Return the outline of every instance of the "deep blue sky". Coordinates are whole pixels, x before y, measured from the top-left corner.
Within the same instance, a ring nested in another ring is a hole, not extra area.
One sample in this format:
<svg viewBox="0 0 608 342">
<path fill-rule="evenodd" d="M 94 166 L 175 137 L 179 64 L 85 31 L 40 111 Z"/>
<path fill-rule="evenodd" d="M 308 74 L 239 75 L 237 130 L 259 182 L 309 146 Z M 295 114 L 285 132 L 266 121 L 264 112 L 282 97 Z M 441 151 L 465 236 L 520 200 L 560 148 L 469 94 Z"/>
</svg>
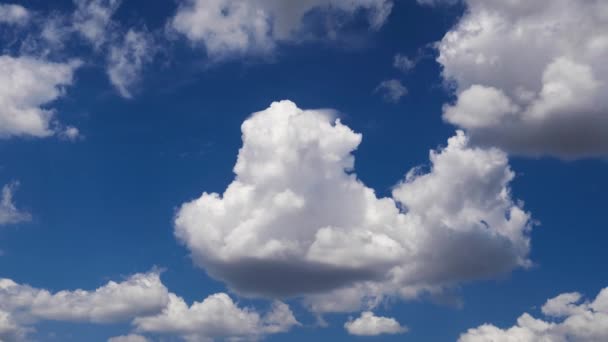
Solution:
<svg viewBox="0 0 608 342">
<path fill-rule="evenodd" d="M 273 100 L 290 99 L 303 108 L 332 108 L 338 110 L 344 123 L 363 136 L 363 142 L 355 154 L 357 175 L 383 197 L 414 166 L 427 164 L 429 150 L 445 144 L 456 128 L 441 121 L 441 106 L 449 100 L 433 50 L 425 47 L 441 39 L 462 13 L 462 8 L 422 7 L 410 1 L 399 1 L 386 24 L 377 32 L 367 32 L 354 43 L 306 42 L 281 46 L 272 60 L 238 59 L 208 66 L 203 53 L 178 40 L 146 67 L 133 99 L 120 98 L 105 77 L 103 57 L 76 49 L 69 54 L 88 57 L 86 65 L 77 71 L 75 85 L 68 88 L 67 95 L 53 104 L 61 120 L 77 126 L 85 138 L 73 143 L 57 139 L 20 138 L 0 140 L 0 185 L 18 179 L 21 184 L 15 198 L 20 207 L 33 215 L 32 221 L 6 227 L 0 231 L 0 276 L 50 290 L 82 288 L 93 289 L 112 279 L 158 267 L 166 269 L 161 278 L 170 290 L 190 301 L 227 289 L 191 263 L 187 250 L 173 237 L 173 217 L 178 206 L 206 191 L 222 192 L 233 177 L 232 170 L 241 141 L 240 125 L 252 112 L 265 109 Z M 411 328 L 409 334 L 368 338 L 385 341 L 451 341 L 468 328 L 487 322 L 508 326 L 524 311 L 535 313 L 545 300 L 560 293 L 576 290 L 591 296 L 608 283 L 605 263 L 607 259 L 605 213 L 608 200 L 608 166 L 604 160 L 561 161 L 556 159 L 511 157 L 510 163 L 517 176 L 512 184 L 513 197 L 525 201 L 525 207 L 539 223 L 532 233 L 532 269 L 518 270 L 503 279 L 465 284 L 453 292 L 463 300 L 460 308 L 421 299 L 408 302 L 397 301 L 376 313 L 391 315 Z M 41 341 L 104 341 L 109 337 L 126 333 L 129 325 L 102 325 L 42 323 L 34 337 Z M 294 301 L 293 310 L 305 327 L 293 329 L 288 335 L 270 336 L 268 341 L 354 340 L 341 327 L 347 315 L 328 315 L 328 328 L 313 328 L 314 318 Z M 160 29 L 176 9 L 173 1 L 128 0 L 123 3 L 114 18 L 126 24 L 144 22 L 150 30 Z M 374 90 L 383 79 L 399 78 L 410 91 L 399 103 L 386 103 Z M 394 54 L 417 55 L 424 48 L 425 56 L 411 73 L 403 74 L 391 66 Z M 70 8 L 70 1 L 23 1 L 24 6 L 41 10 Z M 267 302 L 252 302 L 263 309 Z"/>
</svg>

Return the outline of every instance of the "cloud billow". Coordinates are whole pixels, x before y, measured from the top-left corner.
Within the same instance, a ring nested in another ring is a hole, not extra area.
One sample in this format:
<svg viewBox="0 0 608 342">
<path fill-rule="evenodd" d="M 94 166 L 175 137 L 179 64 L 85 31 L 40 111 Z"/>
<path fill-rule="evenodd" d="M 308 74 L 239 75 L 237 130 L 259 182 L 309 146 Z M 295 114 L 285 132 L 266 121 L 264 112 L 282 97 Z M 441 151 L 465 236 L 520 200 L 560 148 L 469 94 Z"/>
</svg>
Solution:
<svg viewBox="0 0 608 342">
<path fill-rule="evenodd" d="M 542 306 L 541 311 L 548 318 L 544 320 L 533 317 L 526 312 L 517 319 L 517 324 L 511 327 L 503 329 L 491 324 L 484 324 L 476 328 L 470 329 L 461 335 L 458 342 L 483 342 L 487 341 L 504 342 L 510 341 L 527 342 L 543 341 L 560 342 L 591 342 L 608 340 L 608 288 L 604 288 L 593 301 L 583 301 L 583 296 L 577 292 L 565 293 L 549 300 Z"/>
<path fill-rule="evenodd" d="M 469 148 L 466 136 L 460 132 L 449 140 L 447 148 L 431 152 L 432 169 L 426 175 L 414 170 L 394 189 L 392 198 L 379 198 L 355 176 L 353 153 L 363 138 L 339 121 L 330 110 L 302 110 L 290 101 L 274 102 L 268 109 L 254 114 L 242 124 L 243 141 L 234 170 L 236 177 L 223 194 L 205 193 L 199 198 L 182 205 L 175 217 L 175 234 L 189 249 L 195 262 L 242 294 L 267 297 L 306 296 L 309 306 L 316 311 L 356 310 L 364 298 L 391 295 L 406 297 L 416 296 L 420 291 L 433 291 L 462 282 L 482 278 L 490 278 L 528 264 L 530 217 L 519 205 L 511 200 L 508 184 L 513 177 L 504 153 L 496 149 Z M 327 300 L 326 295 L 336 302 L 331 308 L 317 305 Z"/>
<path fill-rule="evenodd" d="M 321 12 L 329 17 L 324 22 L 326 36 L 335 36 L 341 25 L 339 18 L 351 18 L 361 11 L 366 13 L 369 26 L 373 29 L 381 27 L 385 22 L 392 9 L 393 4 L 392 0 L 365 0 L 361 1 L 329 0 L 304 0 L 287 2 L 280 0 L 182 0 L 174 17 L 169 20 L 168 27 L 187 38 L 192 44 L 204 46 L 207 54 L 212 60 L 218 60 L 249 55 L 262 55 L 271 53 L 279 42 L 297 42 L 313 34 L 305 25 L 307 16 L 316 12 Z"/>
<path fill-rule="evenodd" d="M 604 1 L 591 0 L 582 2 L 573 0 L 531 1 L 467 0 L 468 9 L 460 21 L 438 44 L 439 56 L 437 60 L 443 66 L 443 76 L 446 81 L 455 85 L 456 101 L 444 107 L 444 120 L 464 129 L 475 143 L 500 147 L 511 153 L 535 156 L 548 155 L 566 159 L 603 156 L 608 155 L 608 101 L 605 95 L 608 90 L 608 70 L 605 61 L 608 57 L 608 4 Z"/>
</svg>

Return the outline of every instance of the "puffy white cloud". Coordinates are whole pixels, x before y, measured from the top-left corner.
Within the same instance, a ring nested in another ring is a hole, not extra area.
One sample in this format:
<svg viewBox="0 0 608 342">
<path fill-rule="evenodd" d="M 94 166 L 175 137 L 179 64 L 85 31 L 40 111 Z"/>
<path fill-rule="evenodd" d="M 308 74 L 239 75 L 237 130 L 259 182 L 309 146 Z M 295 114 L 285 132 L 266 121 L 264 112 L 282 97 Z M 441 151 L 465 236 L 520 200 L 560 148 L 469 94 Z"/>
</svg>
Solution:
<svg viewBox="0 0 608 342">
<path fill-rule="evenodd" d="M 132 334 L 128 334 L 130 335 L 112 337 L 112 338 L 108 339 L 108 342 L 149 342 L 149 340 L 145 337 L 140 335 Z"/>
<path fill-rule="evenodd" d="M 30 14 L 28 10 L 21 5 L 13 4 L 0 4 L 0 24 L 4 24 L 19 25 L 25 24 L 30 18 Z"/>
<path fill-rule="evenodd" d="M 104 44 L 108 37 L 107 37 L 111 23 L 111 17 L 121 4 L 121 0 L 73 0 L 76 6 L 76 10 L 73 15 L 72 25 L 74 30 L 80 34 L 97 48 Z"/>
<path fill-rule="evenodd" d="M 65 94 L 65 87 L 72 84 L 74 71 L 81 64 L 77 60 L 66 63 L 55 63 L 28 57 L 14 57 L 3 55 L 0 59 L 0 109 L 0 138 L 6 138 L 14 136 L 25 136 L 44 137 L 63 132 L 64 128 L 54 120 L 54 110 L 47 108 L 49 104 Z"/>
<path fill-rule="evenodd" d="M 349 16 L 353 15 L 359 11 L 367 11 L 371 28 L 377 28 L 382 25 L 390 13 L 392 6 L 392 0 L 362 0 L 358 1 L 344 0 L 310 0 L 286 2 L 282 0 L 183 0 L 175 16 L 171 19 L 170 24 L 174 30 L 186 36 L 191 42 L 204 45 L 209 56 L 216 59 L 223 58 L 236 54 L 263 54 L 272 50 L 277 42 L 297 40 L 308 33 L 304 27 L 305 16 L 316 11 L 335 12 Z M 331 32 L 338 28 L 330 26 L 326 29 Z"/>
<path fill-rule="evenodd" d="M 445 107 L 443 119 L 465 129 L 475 143 L 498 146 L 510 152 L 529 155 L 551 155 L 563 158 L 574 158 L 606 155 L 608 151 L 608 99 L 604 95 L 608 90 L 608 68 L 604 62 L 608 57 L 608 4 L 601 0 L 580 1 L 572 0 L 531 1 L 467 0 L 468 9 L 456 27 L 447 33 L 438 45 L 439 53 L 438 61 L 443 67 L 443 77 L 456 85 L 456 102 Z"/>
<path fill-rule="evenodd" d="M 551 319 L 547 320 L 537 319 L 526 313 L 519 317 L 515 326 L 506 329 L 502 329 L 490 324 L 486 324 L 468 331 L 460 336 L 459 342 L 508 342 L 512 341 L 527 342 L 545 341 L 550 342 L 585 342 L 604 341 L 608 340 L 608 288 L 604 288 L 592 302 L 581 302 L 582 296 L 578 293 L 566 293 L 549 300 L 542 308 L 542 312 Z"/>
<path fill-rule="evenodd" d="M 159 271 L 135 274 L 120 282 L 111 281 L 94 291 L 82 290 L 66 290 L 53 293 L 47 290 L 19 284 L 9 279 L 0 279 L 0 341 L 25 341 L 29 332 L 34 331 L 36 324 L 42 321 L 55 321 L 104 324 L 122 322 L 131 322 L 138 332 L 160 334 L 190 341 L 213 340 L 217 338 L 243 339 L 252 340 L 269 335 L 288 331 L 292 327 L 299 324 L 286 304 L 277 301 L 273 302 L 271 309 L 263 316 L 252 308 L 241 308 L 225 293 L 213 294 L 201 302 L 195 302 L 189 307 L 181 297 L 171 292 L 161 283 Z M 146 342 L 147 338 L 139 334 L 111 337 L 107 342 Z"/>
<path fill-rule="evenodd" d="M 138 331 L 151 333 L 168 334 L 180 336 L 189 341 L 212 340 L 218 338 L 235 338 L 254 339 L 265 335 L 288 331 L 293 326 L 299 324 L 286 304 L 279 302 L 274 303 L 271 311 L 263 317 L 252 309 L 238 307 L 226 293 L 218 293 L 208 297 L 201 302 L 195 302 L 190 306 L 181 298 L 171 293 L 168 306 L 159 315 L 137 318 L 133 322 Z"/>
<path fill-rule="evenodd" d="M 0 201 L 0 225 L 17 223 L 20 222 L 27 221 L 31 219 L 31 215 L 18 209 L 17 208 L 13 201 L 13 195 L 15 191 L 19 184 L 18 182 L 13 182 L 3 186 Z"/>
<path fill-rule="evenodd" d="M 407 332 L 407 328 L 401 325 L 398 321 L 393 318 L 375 316 L 373 312 L 367 311 L 362 313 L 360 317 L 354 320 L 350 320 L 343 325 L 350 335 L 373 336 L 384 334 L 401 334 Z"/>
<path fill-rule="evenodd" d="M 388 102 L 397 103 L 402 97 L 407 95 L 408 91 L 406 87 L 399 80 L 395 79 L 390 79 L 392 80 L 387 80 L 383 81 L 376 87 L 375 92 L 379 92 L 383 93 L 383 98 Z"/>
<path fill-rule="evenodd" d="M 126 34 L 122 43 L 111 47 L 109 52 L 107 73 L 111 82 L 123 97 L 128 98 L 132 97 L 131 93 L 129 89 L 139 80 L 140 74 L 145 63 L 151 60 L 153 52 L 151 51 L 153 48 L 150 38 L 146 32 L 139 32 L 131 29 Z"/>
<path fill-rule="evenodd" d="M 392 198 L 379 198 L 355 176 L 353 153 L 363 138 L 336 119 L 330 110 L 302 110 L 290 101 L 274 102 L 268 109 L 254 114 L 242 124 L 243 145 L 234 168 L 235 179 L 222 194 L 204 192 L 201 197 L 182 205 L 175 217 L 175 235 L 189 248 L 196 263 L 240 293 L 273 297 L 307 295 L 306 302 L 313 311 L 351 311 L 368 304 L 373 306 L 383 295 L 415 296 L 421 291 L 437 291 L 460 282 L 495 276 L 528 264 L 530 217 L 511 197 L 508 186 L 513 177 L 505 154 L 497 149 L 471 148 L 462 131 L 449 140 L 446 148 L 431 152 L 431 170 L 425 174 L 419 168 L 411 171 L 403 182 L 395 187 Z"/>
<path fill-rule="evenodd" d="M 136 274 L 119 283 L 112 281 L 93 291 L 82 290 L 51 292 L 47 290 L 34 288 L 30 286 L 18 284 L 9 279 L 0 279 L 0 311 L 8 313 L 13 321 L 26 326 L 41 320 L 105 323 L 124 321 L 128 321 L 139 315 L 154 314 L 161 311 L 167 304 L 169 300 L 169 294 L 166 288 L 161 282 L 157 271 L 144 274 Z"/>
</svg>

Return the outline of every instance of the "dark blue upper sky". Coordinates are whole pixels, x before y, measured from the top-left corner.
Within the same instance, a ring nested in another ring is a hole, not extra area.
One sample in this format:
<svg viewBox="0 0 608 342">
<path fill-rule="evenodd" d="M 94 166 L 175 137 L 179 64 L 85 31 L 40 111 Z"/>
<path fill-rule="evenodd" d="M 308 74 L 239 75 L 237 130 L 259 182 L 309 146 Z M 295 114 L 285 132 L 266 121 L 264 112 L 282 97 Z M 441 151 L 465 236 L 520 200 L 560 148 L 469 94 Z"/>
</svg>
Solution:
<svg viewBox="0 0 608 342">
<path fill-rule="evenodd" d="M 457 127 L 442 120 L 443 104 L 454 101 L 454 95 L 444 82 L 434 46 L 463 16 L 465 5 L 422 6 L 414 1 L 396 1 L 388 18 L 378 30 L 369 30 L 364 13 L 347 22 L 334 40 L 325 38 L 282 42 L 269 54 L 262 56 L 240 56 L 211 63 L 204 49 L 181 37 L 166 38 L 165 27 L 178 8 L 175 1 L 124 0 L 112 18 L 119 27 L 146 27 L 158 46 L 154 58 L 144 65 L 131 99 L 121 97 L 106 77 L 106 53 L 72 37 L 63 48 L 43 57 L 58 62 L 77 57 L 85 63 L 75 71 L 73 84 L 65 89 L 64 95 L 42 107 L 55 109 L 58 121 L 77 127 L 82 137 L 73 141 L 57 138 L 13 137 L 0 140 L 0 185 L 20 181 L 13 198 L 18 208 L 31 214 L 31 220 L 0 227 L 0 277 L 51 291 L 98 288 L 111 280 L 117 280 L 158 267 L 164 269 L 161 278 L 166 287 L 190 303 L 229 289 L 222 281 L 212 279 L 190 259 L 190 251 L 174 237 L 174 218 L 181 204 L 199 197 L 203 191 L 221 193 L 234 178 L 232 170 L 241 144 L 241 125 L 252 113 L 266 109 L 273 101 L 289 99 L 302 108 L 331 108 L 337 110 L 342 122 L 364 138 L 354 154 L 356 176 L 380 197 L 391 196 L 391 190 L 413 166 L 429 166 L 429 151 L 444 146 Z M 537 223 L 532 230 L 530 256 L 533 265 L 527 269 L 518 268 L 495 279 L 460 283 L 446 291 L 445 297 L 460 298 L 461 306 L 426 295 L 411 300 L 391 299 L 374 310 L 375 314 L 394 318 L 411 329 L 407 334 L 360 338 L 387 341 L 454 341 L 466 330 L 488 322 L 501 327 L 511 326 L 524 311 L 538 316 L 543 302 L 563 292 L 579 291 L 590 298 L 608 283 L 605 265 L 608 255 L 604 217 L 608 196 L 607 163 L 601 158 L 567 161 L 549 156 L 536 157 L 509 155 L 509 163 L 516 176 L 510 184 L 512 198 L 521 200 Z M 344 321 L 360 313 L 326 314 L 327 327 L 316 326 L 316 318 L 297 300 L 286 300 L 302 325 L 286 333 L 266 337 L 267 341 L 358 340 L 344 330 Z M 113 336 L 128 334 L 131 329 L 129 322 L 104 324 L 62 322 L 40 321 L 29 338 L 40 341 L 104 341 Z M 53 13 L 71 13 L 75 7 L 71 1 L 23 0 L 19 4 L 44 16 Z M 376 88 L 382 80 L 399 79 L 409 92 L 395 102 L 387 101 Z M 16 45 L 6 44 L 8 35 L 21 39 L 25 34 L 5 28 L 3 54 L 17 57 L 26 54 Z M 396 53 L 418 59 L 415 68 L 404 74 L 392 65 Z M 269 301 L 243 298 L 231 293 L 242 304 L 265 310 Z"/>
</svg>

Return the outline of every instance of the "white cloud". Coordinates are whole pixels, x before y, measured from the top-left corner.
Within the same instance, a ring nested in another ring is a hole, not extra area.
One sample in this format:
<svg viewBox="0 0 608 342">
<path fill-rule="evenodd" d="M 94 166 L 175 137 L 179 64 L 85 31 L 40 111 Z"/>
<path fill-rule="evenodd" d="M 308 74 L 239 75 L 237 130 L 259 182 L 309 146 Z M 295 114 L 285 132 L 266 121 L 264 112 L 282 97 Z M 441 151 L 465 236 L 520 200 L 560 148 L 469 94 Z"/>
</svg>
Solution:
<svg viewBox="0 0 608 342">
<path fill-rule="evenodd" d="M 474 142 L 486 145 L 495 145 L 513 153 L 531 155 L 549 155 L 565 158 L 575 158 L 606 155 L 608 151 L 608 99 L 604 95 L 608 90 L 608 68 L 604 62 L 608 57 L 608 4 L 600 0 L 581 1 L 571 0 L 531 1 L 467 0 L 468 10 L 460 21 L 438 44 L 439 54 L 438 61 L 443 67 L 443 76 L 447 81 L 456 83 L 457 101 L 445 107 L 444 120 L 466 129 Z"/>
<path fill-rule="evenodd" d="M 359 1 L 341 0 L 310 0 L 286 2 L 282 0 L 183 0 L 176 14 L 170 21 L 170 26 L 176 31 L 184 35 L 193 43 L 202 44 L 206 49 L 208 55 L 215 59 L 228 57 L 234 54 L 264 54 L 273 50 L 277 42 L 297 40 L 308 32 L 302 32 L 306 15 L 314 11 L 334 12 L 351 16 L 359 11 L 367 11 L 371 28 L 377 28 L 382 25 L 390 13 L 392 6 L 392 0 L 363 0 Z M 327 28 L 330 33 L 338 28 L 331 26 Z"/>
<path fill-rule="evenodd" d="M 133 85 L 139 81 L 140 74 L 143 68 L 144 64 L 151 60 L 153 48 L 150 39 L 146 32 L 138 32 L 132 29 L 127 32 L 121 45 L 113 45 L 109 50 L 107 72 L 111 82 L 117 89 L 122 96 L 126 98 L 131 98 L 132 96 L 130 89 Z"/>
<path fill-rule="evenodd" d="M 47 290 L 34 288 L 30 286 L 18 284 L 9 279 L 0 279 L 0 312 L 7 313 L 10 320 L 24 326 L 29 326 L 35 322 L 44 320 L 59 321 L 105 323 L 128 321 L 139 315 L 151 314 L 159 312 L 167 305 L 169 298 L 168 291 L 161 282 L 157 272 L 142 274 L 136 274 L 119 283 L 111 281 L 105 285 L 93 291 L 82 290 L 51 292 Z"/>
<path fill-rule="evenodd" d="M 0 201 L 0 225 L 17 223 L 30 220 L 31 219 L 31 215 L 18 209 L 17 208 L 13 201 L 13 195 L 19 184 L 18 182 L 12 182 L 14 183 L 7 184 L 3 186 Z"/>
<path fill-rule="evenodd" d="M 6 342 L 14 341 L 18 341 L 24 339 L 28 331 L 24 328 L 17 324 L 10 315 L 9 313 L 0 310 L 0 341 L 8 341 Z"/>
<path fill-rule="evenodd" d="M 108 339 L 108 342 L 149 342 L 149 340 L 145 337 L 140 335 L 132 334 L 128 334 L 130 335 L 112 337 L 112 338 Z"/>
<path fill-rule="evenodd" d="M 55 111 L 47 106 L 65 93 L 65 87 L 72 84 L 74 71 L 79 67 L 80 62 L 74 61 L 67 63 L 55 63 L 28 57 L 15 58 L 4 54 L 0 59 L 0 84 L 4 84 L 0 89 L 0 138 L 6 138 L 14 136 L 23 136 L 46 137 L 59 132 L 63 129 L 54 119 Z"/>
<path fill-rule="evenodd" d="M 111 23 L 111 17 L 121 4 L 121 0 L 73 0 L 76 6 L 76 10 L 73 15 L 73 28 L 92 44 L 97 48 L 104 44 L 108 38 L 108 35 Z"/>
<path fill-rule="evenodd" d="M 8 279 L 0 279 L 0 341 L 17 341 L 26 340 L 28 334 L 34 330 L 37 323 L 44 321 L 56 321 L 101 324 L 131 322 L 138 332 L 160 334 L 192 341 L 212 340 L 216 338 L 247 339 L 256 339 L 269 335 L 288 331 L 292 327 L 299 324 L 286 304 L 276 301 L 272 305 L 271 309 L 264 315 L 259 314 L 254 308 L 241 308 L 225 293 L 213 294 L 201 302 L 195 302 L 189 307 L 182 298 L 171 292 L 161 283 L 159 271 L 135 274 L 120 282 L 111 281 L 94 291 L 82 290 L 67 290 L 55 292 L 20 284 Z M 107 342 L 146 342 L 147 338 L 139 334 L 111 337 Z"/>
<path fill-rule="evenodd" d="M 374 336 L 384 334 L 401 334 L 407 332 L 407 328 L 403 326 L 393 318 L 375 316 L 373 312 L 367 311 L 362 313 L 360 317 L 354 320 L 350 320 L 343 325 L 350 335 L 369 336 Z"/>
<path fill-rule="evenodd" d="M 15 4 L 0 4 L 0 24 L 22 25 L 26 23 L 30 19 L 30 14 L 28 10 L 22 6 Z"/>
<path fill-rule="evenodd" d="M 383 98 L 388 102 L 397 103 L 402 97 L 407 95 L 408 91 L 406 87 L 399 80 L 395 79 L 390 79 L 392 80 L 387 80 L 383 81 L 376 87 L 375 92 L 379 92 L 383 93 Z"/>
<path fill-rule="evenodd" d="M 393 64 L 394 67 L 403 72 L 406 73 L 408 72 L 415 67 L 416 63 L 417 62 L 404 55 L 400 54 L 396 54 L 394 57 Z"/>
<path fill-rule="evenodd" d="M 496 149 L 471 148 L 462 132 L 450 139 L 445 149 L 431 152 L 431 171 L 425 174 L 415 168 L 394 190 L 392 198 L 379 198 L 355 176 L 353 153 L 362 137 L 334 118 L 332 111 L 302 110 L 290 101 L 275 102 L 268 109 L 254 114 L 242 124 L 243 141 L 234 170 L 236 177 L 223 194 L 205 193 L 199 198 L 182 205 L 175 218 L 175 235 L 189 248 L 196 263 L 240 293 L 273 297 L 305 295 L 307 304 L 314 311 L 353 311 L 363 305 L 376 303 L 383 295 L 415 296 L 421 291 L 437 291 L 446 286 L 481 278 L 490 278 L 528 264 L 530 216 L 511 200 L 508 184 L 514 176 L 504 153 Z"/>
<path fill-rule="evenodd" d="M 189 341 L 212 340 L 218 338 L 229 338 L 234 339 L 238 338 L 253 339 L 266 335 L 288 331 L 293 326 L 299 324 L 286 304 L 278 302 L 274 303 L 271 311 L 262 317 L 254 309 L 239 308 L 227 294 L 219 293 L 210 296 L 201 302 L 195 302 L 190 306 L 181 298 L 173 294 L 170 295 L 170 302 L 163 312 L 155 316 L 137 318 L 133 321 L 137 330 L 142 332 L 177 335 Z"/>
<path fill-rule="evenodd" d="M 506 329 L 502 329 L 490 324 L 486 324 L 468 331 L 460 336 L 459 342 L 507 342 L 511 341 L 526 342 L 544 341 L 549 342 L 585 342 L 604 341 L 608 340 L 608 288 L 602 290 L 592 302 L 581 302 L 582 296 L 578 293 L 566 293 L 550 300 L 542 307 L 542 311 L 549 319 L 545 320 L 537 319 L 526 313 L 519 317 L 515 326 Z"/>
</svg>

